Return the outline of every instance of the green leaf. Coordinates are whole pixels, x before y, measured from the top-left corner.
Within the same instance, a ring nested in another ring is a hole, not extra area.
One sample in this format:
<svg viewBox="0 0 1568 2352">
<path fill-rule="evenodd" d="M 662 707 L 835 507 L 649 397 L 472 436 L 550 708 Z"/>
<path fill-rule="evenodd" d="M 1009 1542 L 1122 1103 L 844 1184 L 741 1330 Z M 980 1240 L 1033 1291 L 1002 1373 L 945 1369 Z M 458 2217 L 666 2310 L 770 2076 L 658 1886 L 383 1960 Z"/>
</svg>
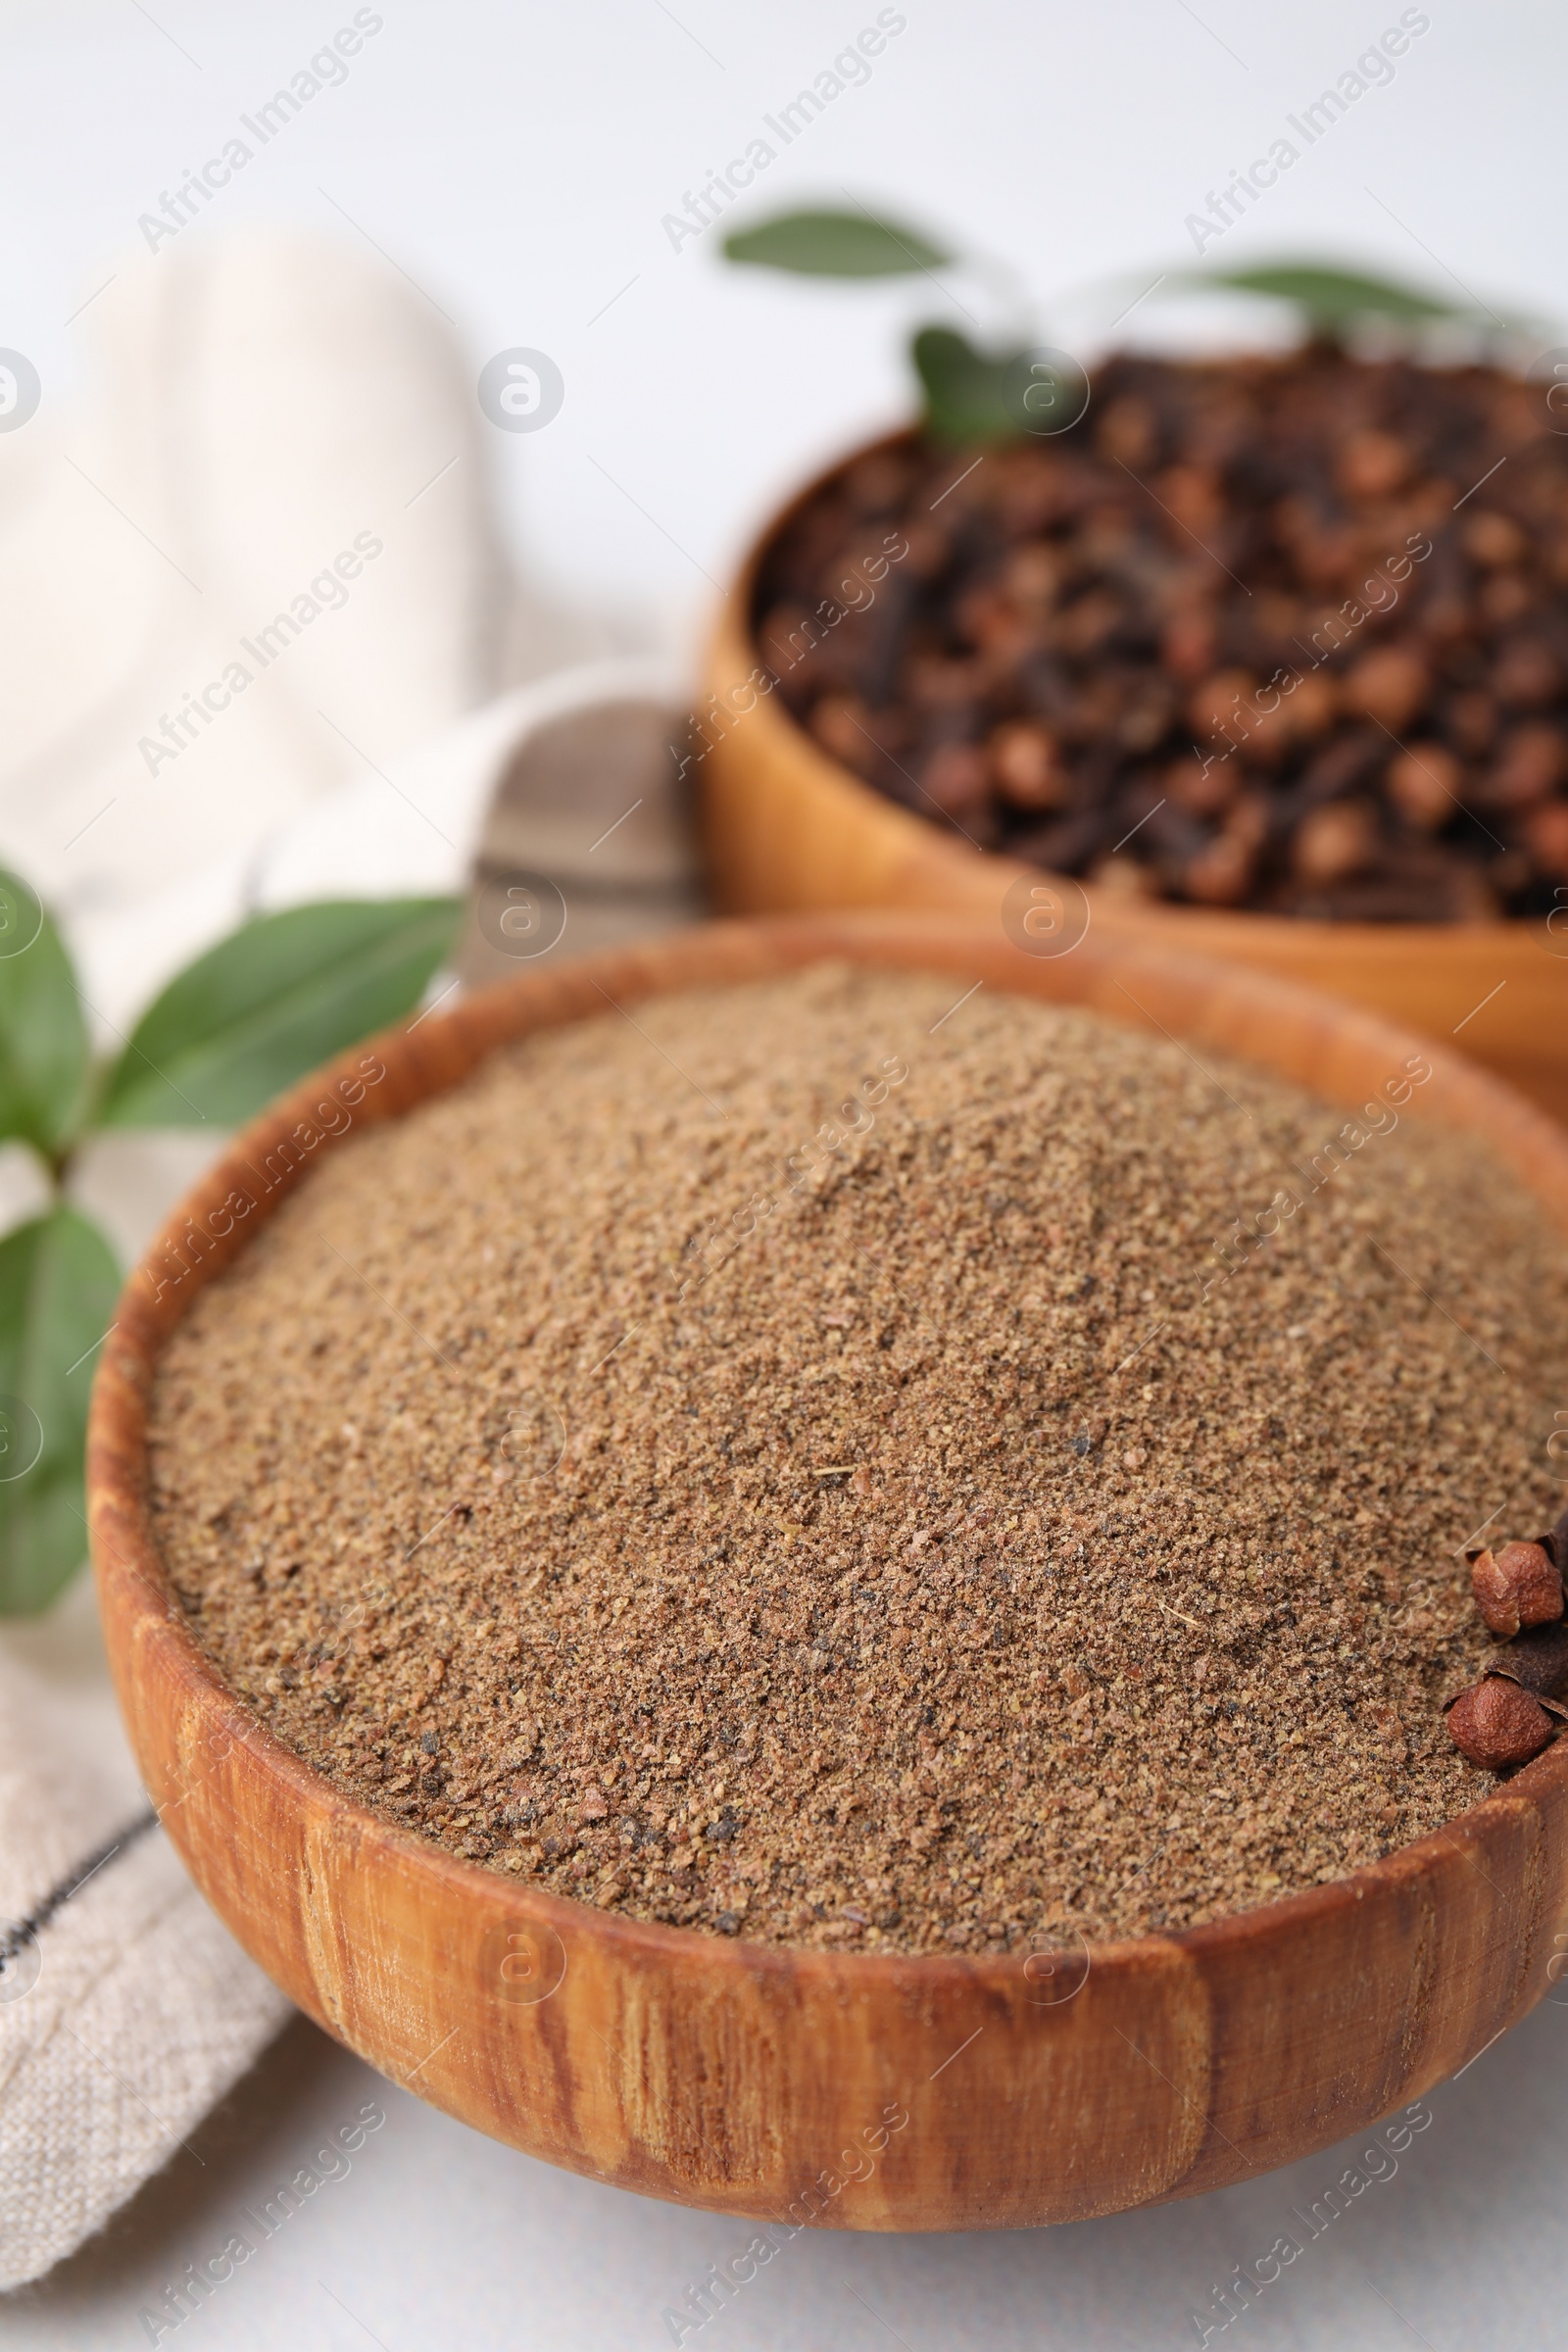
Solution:
<svg viewBox="0 0 1568 2352">
<path fill-rule="evenodd" d="M 0 1615 L 36 1611 L 47 1604 L 86 1558 L 82 1455 L 95 1348 L 112 1324 L 121 1278 L 113 1254 L 98 1229 L 71 1208 L 60 1207 L 0 1239 Z"/>
<path fill-rule="evenodd" d="M 1314 333 L 1335 334 L 1358 319 L 1380 318 L 1408 326 L 1439 318 L 1477 316 L 1474 306 L 1440 299 L 1392 280 L 1312 263 L 1281 263 L 1230 270 L 1215 269 L 1183 272 L 1180 281 L 1194 288 L 1217 286 L 1292 303 L 1301 314 Z"/>
<path fill-rule="evenodd" d="M 803 274 L 856 278 L 897 275 L 932 270 L 949 264 L 956 258 L 905 223 L 888 221 L 859 211 L 807 210 L 783 214 L 725 237 L 723 254 L 732 261 Z"/>
<path fill-rule="evenodd" d="M 81 1105 L 88 1065 L 88 1041 L 71 960 L 56 929 L 29 887 L 16 875 L 0 870 L 0 1139 L 22 1138 L 49 1156 L 67 1141 Z"/>
<path fill-rule="evenodd" d="M 938 437 L 957 444 L 1014 437 L 1024 428 L 1012 393 L 1013 371 L 1023 354 L 1015 350 L 989 354 L 970 344 L 960 333 L 946 327 L 928 326 L 914 335 L 910 353 L 925 395 L 927 427 Z"/>
<path fill-rule="evenodd" d="M 279 1091 L 328 1056 L 414 1007 L 450 946 L 463 910 L 461 901 L 446 899 L 321 902 L 255 918 L 175 977 L 144 1015 L 108 1076 L 95 1124 L 108 1127 L 231 1126 L 253 1115 Z"/>
</svg>

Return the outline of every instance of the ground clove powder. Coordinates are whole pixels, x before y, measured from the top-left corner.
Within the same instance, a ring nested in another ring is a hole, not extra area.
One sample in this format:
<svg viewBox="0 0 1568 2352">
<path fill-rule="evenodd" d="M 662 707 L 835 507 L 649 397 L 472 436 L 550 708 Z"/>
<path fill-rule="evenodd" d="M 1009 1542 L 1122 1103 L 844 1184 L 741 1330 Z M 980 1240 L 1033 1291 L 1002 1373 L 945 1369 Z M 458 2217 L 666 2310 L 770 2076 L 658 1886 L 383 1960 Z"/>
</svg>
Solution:
<svg viewBox="0 0 1568 2352">
<path fill-rule="evenodd" d="M 1568 1326 L 1568 1249 L 1482 1145 L 1422 1128 L 1419 1055 L 1353 1121 L 1286 1083 L 1147 1032 L 951 980 L 822 966 L 777 981 L 644 1003 L 501 1051 L 457 1092 L 342 1146 L 193 1306 L 166 1348 L 152 1410 L 153 1512 L 172 1581 L 196 1633 L 237 1692 L 303 1757 L 379 1814 L 504 1873 L 634 1916 L 790 1943 L 909 1950 L 1020 1945 L 1043 1928 L 1096 1936 L 1182 1927 L 1341 1875 L 1438 1826 L 1495 1786 L 1453 1751 L 1439 1711 L 1481 1655 L 1462 1547 L 1480 1524 L 1546 1525 L 1561 1502 L 1542 1442 Z"/>
</svg>

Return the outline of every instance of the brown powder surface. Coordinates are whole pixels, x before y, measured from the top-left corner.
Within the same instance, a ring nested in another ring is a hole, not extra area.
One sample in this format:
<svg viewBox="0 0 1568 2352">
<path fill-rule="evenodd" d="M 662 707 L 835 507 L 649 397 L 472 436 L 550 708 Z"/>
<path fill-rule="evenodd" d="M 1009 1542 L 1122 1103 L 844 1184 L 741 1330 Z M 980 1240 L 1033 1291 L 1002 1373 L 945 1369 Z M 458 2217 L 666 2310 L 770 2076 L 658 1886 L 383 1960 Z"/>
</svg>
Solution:
<svg viewBox="0 0 1568 2352">
<path fill-rule="evenodd" d="M 1461 1549 L 1476 1528 L 1533 1534 L 1560 1504 L 1540 1440 L 1568 1327 L 1568 1248 L 1483 1146 L 1419 1127 L 1419 1078 L 1359 1123 L 1266 1075 L 1130 1028 L 952 981 L 821 966 L 774 983 L 664 999 L 521 1043 L 400 1123 L 348 1139 L 194 1306 L 168 1346 L 152 1410 L 153 1509 L 172 1577 L 196 1632 L 234 1689 L 301 1755 L 376 1812 L 490 1866 L 631 1915 L 794 1943 L 913 1950 L 1186 1926 L 1346 1873 L 1454 1816 L 1494 1785 L 1457 1757 L 1438 1710 L 1485 1653 Z"/>
</svg>

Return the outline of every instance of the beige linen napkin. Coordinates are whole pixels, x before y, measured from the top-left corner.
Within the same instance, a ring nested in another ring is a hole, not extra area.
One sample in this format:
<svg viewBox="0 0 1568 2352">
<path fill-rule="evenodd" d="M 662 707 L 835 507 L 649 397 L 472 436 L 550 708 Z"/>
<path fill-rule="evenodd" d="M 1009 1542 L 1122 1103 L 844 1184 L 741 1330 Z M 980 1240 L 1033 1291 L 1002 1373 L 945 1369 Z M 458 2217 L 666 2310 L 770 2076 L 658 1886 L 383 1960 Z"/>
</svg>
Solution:
<svg viewBox="0 0 1568 2352">
<path fill-rule="evenodd" d="M 273 2035 L 288 2014 L 288 2002 L 246 1958 L 192 1886 L 141 1789 L 107 1682 L 88 1589 L 79 1586 L 47 1626 L 9 1632 L 0 1659 L 0 2288 L 36 2278 L 103 2222 L 170 2153 Z"/>
</svg>

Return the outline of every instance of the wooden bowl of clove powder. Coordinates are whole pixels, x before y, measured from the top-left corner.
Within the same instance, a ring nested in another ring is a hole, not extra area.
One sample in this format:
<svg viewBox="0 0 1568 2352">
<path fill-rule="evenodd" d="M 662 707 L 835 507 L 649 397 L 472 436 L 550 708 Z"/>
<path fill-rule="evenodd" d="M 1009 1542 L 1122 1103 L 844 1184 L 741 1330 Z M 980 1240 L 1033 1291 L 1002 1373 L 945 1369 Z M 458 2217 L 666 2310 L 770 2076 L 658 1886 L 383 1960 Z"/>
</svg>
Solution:
<svg viewBox="0 0 1568 2352">
<path fill-rule="evenodd" d="M 114 1671 L 147 1784 L 198 1883 L 246 1947 L 308 2013 L 395 2079 L 498 2138 L 627 2187 L 735 2213 L 891 2230 L 1054 2223 L 1219 2186 L 1335 2141 L 1446 2079 L 1540 1998 L 1568 1919 L 1568 1747 L 1495 1780 L 1456 1751 L 1443 1713 L 1484 1653 L 1465 1548 L 1561 1508 L 1568 1138 L 1495 1079 L 1372 1015 L 1258 974 L 1093 937 L 1053 957 L 943 917 L 844 915 L 727 924 L 520 979 L 386 1036 L 297 1089 L 238 1139 L 135 1270 L 98 1374 L 89 1450 L 94 1552 Z"/>
</svg>

